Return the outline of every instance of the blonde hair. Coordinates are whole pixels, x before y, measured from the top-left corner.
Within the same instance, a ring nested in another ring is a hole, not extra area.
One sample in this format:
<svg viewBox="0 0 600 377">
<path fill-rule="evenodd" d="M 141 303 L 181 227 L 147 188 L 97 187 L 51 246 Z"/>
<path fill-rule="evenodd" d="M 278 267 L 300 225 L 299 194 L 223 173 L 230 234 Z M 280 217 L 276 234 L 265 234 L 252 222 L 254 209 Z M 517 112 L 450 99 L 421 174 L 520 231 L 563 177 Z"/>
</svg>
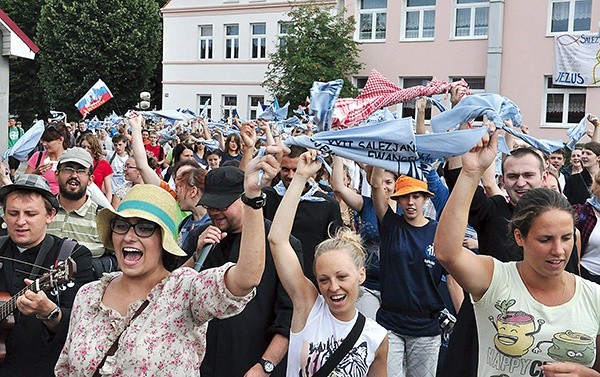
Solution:
<svg viewBox="0 0 600 377">
<path fill-rule="evenodd" d="M 334 236 L 318 244 L 315 250 L 315 254 L 313 264 L 313 271 L 316 274 L 315 268 L 317 259 L 322 255 L 327 252 L 335 250 L 342 250 L 346 252 L 353 262 L 353 263 L 358 270 L 365 267 L 366 252 L 362 244 L 360 236 L 350 228 L 344 227 L 338 229 Z"/>
</svg>

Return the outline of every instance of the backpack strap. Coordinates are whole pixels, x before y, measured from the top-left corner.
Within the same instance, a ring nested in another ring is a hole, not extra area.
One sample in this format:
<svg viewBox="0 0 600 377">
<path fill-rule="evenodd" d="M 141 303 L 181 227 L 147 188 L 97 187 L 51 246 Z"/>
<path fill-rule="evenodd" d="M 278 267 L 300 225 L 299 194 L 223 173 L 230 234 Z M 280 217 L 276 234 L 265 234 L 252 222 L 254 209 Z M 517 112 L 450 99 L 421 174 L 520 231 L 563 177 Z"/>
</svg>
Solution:
<svg viewBox="0 0 600 377">
<path fill-rule="evenodd" d="M 38 151 L 38 155 L 36 163 L 34 168 L 37 169 L 40 165 L 43 153 L 43 151 Z"/>
<path fill-rule="evenodd" d="M 117 155 L 117 153 L 115 150 L 112 156 L 109 161 L 109 165 L 113 166 L 112 165 L 112 163 Z"/>
</svg>

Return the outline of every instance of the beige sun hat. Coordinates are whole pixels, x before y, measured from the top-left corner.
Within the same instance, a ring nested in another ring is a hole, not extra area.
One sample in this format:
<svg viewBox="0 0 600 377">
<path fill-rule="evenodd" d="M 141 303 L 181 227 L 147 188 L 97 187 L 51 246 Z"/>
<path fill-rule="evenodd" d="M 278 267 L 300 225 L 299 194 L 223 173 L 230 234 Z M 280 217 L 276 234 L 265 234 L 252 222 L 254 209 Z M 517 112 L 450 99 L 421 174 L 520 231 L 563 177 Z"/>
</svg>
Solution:
<svg viewBox="0 0 600 377">
<path fill-rule="evenodd" d="M 188 256 L 178 245 L 176 240 L 178 223 L 177 218 L 178 214 L 176 201 L 167 191 L 155 185 L 145 184 L 133 185 L 124 198 L 116 211 L 108 208 L 104 208 L 99 212 L 96 220 L 98 233 L 101 240 L 105 247 L 114 251 L 114 246 L 112 240 L 112 232 L 110 228 L 111 220 L 117 217 L 126 218 L 133 218 L 135 217 L 153 222 L 159 225 L 162 230 L 162 248 L 171 254 L 178 256 Z"/>
</svg>

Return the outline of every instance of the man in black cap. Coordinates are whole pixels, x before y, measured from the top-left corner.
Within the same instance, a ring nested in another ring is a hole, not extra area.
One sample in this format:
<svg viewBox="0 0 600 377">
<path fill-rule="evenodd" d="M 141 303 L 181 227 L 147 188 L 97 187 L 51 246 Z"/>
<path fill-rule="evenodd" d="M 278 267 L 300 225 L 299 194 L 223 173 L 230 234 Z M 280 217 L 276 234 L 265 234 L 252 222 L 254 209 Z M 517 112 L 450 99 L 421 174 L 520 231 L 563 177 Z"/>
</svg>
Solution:
<svg viewBox="0 0 600 377">
<path fill-rule="evenodd" d="M 67 335 L 71 307 L 76 293 L 83 284 L 93 280 L 91 265 L 91 254 L 88 249 L 75 243 L 70 257 L 76 264 L 77 272 L 73 286 L 63 289 L 51 289 L 48 294 L 42 290 L 36 293 L 32 289 L 21 292 L 26 286 L 25 279 L 36 279 L 53 267 L 59 256 L 64 239 L 46 234 L 47 227 L 55 216 L 59 201 L 51 193 L 48 182 L 42 176 L 31 174 L 23 174 L 14 183 L 0 188 L 0 197 L 9 236 L 0 237 L 0 291 L 6 292 L 11 296 L 16 297 L 15 325 L 6 338 L 6 358 L 0 366 L 0 376 L 51 376 Z"/>
<path fill-rule="evenodd" d="M 292 311 L 292 303 L 278 279 L 268 242 L 266 242 L 266 252 L 265 269 L 254 299 L 249 303 L 241 314 L 224 320 L 212 319 L 208 324 L 206 353 L 199 373 L 204 377 L 230 376 L 257 375 L 285 376 L 286 365 L 284 357 L 287 351 Z M 194 260 L 198 258 L 206 244 L 215 244 L 202 264 L 201 269 L 216 267 L 228 262 L 236 262 L 239 254 L 243 212 L 246 206 L 258 209 L 265 205 L 264 195 L 256 198 L 245 198 L 243 187 L 244 172 L 237 167 L 225 166 L 208 172 L 205 179 L 204 192 L 198 204 L 206 208 L 213 223 L 193 230 L 183 248 L 190 255 L 194 254 Z M 291 242 L 301 261 L 301 247 L 299 241 L 292 237 Z M 265 219 L 265 233 L 269 232 L 270 222 Z"/>
</svg>

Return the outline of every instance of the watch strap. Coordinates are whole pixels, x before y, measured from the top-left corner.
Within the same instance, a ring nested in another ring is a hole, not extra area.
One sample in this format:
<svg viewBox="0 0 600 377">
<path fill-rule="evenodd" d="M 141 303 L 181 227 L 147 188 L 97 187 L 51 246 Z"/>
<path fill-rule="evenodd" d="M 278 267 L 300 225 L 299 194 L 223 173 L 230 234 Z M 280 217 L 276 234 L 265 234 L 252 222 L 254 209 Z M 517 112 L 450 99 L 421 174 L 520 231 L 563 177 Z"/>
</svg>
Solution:
<svg viewBox="0 0 600 377">
<path fill-rule="evenodd" d="M 55 308 L 46 316 L 42 316 L 38 314 L 36 314 L 36 318 L 39 320 L 46 321 L 50 321 L 56 318 L 57 318 L 60 313 L 60 309 L 59 306 L 55 306 Z"/>
<path fill-rule="evenodd" d="M 266 202 L 266 194 L 263 192 L 261 192 L 261 195 L 257 197 L 252 198 L 248 198 L 244 192 L 241 197 L 241 201 L 246 205 L 254 209 L 259 209 L 265 206 Z"/>
</svg>

